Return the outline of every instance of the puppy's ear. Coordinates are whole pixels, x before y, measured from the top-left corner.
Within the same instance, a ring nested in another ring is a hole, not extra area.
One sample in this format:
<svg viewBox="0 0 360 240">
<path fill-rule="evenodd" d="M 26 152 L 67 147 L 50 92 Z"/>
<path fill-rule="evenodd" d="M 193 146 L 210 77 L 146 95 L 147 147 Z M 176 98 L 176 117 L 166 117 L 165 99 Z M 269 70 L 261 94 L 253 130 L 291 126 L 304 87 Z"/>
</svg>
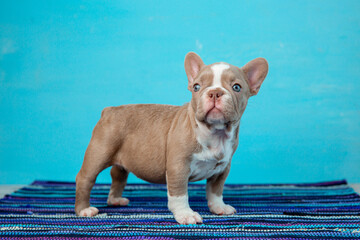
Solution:
<svg viewBox="0 0 360 240">
<path fill-rule="evenodd" d="M 268 62 L 263 58 L 256 58 L 248 63 L 244 66 L 242 68 L 243 71 L 247 77 L 250 89 L 250 92 L 252 96 L 257 94 L 268 72 Z"/>
<path fill-rule="evenodd" d="M 192 88 L 195 77 L 196 78 L 204 64 L 201 58 L 197 54 L 193 52 L 190 52 L 186 55 L 184 65 L 185 65 L 185 69 L 188 79 L 188 88 L 191 92 L 192 90 Z"/>
</svg>

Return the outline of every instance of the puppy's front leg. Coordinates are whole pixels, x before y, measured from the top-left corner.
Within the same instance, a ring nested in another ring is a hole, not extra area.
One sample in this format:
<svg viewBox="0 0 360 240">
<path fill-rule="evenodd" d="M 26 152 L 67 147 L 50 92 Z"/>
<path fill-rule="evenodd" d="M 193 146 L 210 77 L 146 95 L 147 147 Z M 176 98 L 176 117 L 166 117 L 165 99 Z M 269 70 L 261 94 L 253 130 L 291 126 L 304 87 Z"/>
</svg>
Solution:
<svg viewBox="0 0 360 240">
<path fill-rule="evenodd" d="M 195 212 L 190 208 L 188 200 L 188 187 L 187 189 L 188 184 L 189 172 L 189 168 L 184 166 L 179 166 L 180 164 L 175 167 L 168 168 L 166 172 L 167 183 L 168 195 L 168 206 L 169 210 L 173 213 L 175 218 L 178 223 L 183 224 L 191 224 L 202 223 L 202 217 L 196 212 Z"/>
<path fill-rule="evenodd" d="M 206 189 L 206 197 L 208 201 L 208 206 L 211 212 L 220 215 L 230 215 L 236 213 L 236 212 L 235 208 L 230 205 L 224 203 L 223 198 L 223 190 L 224 184 L 229 172 L 230 168 L 230 162 L 222 174 L 213 177 L 207 180 Z"/>
</svg>

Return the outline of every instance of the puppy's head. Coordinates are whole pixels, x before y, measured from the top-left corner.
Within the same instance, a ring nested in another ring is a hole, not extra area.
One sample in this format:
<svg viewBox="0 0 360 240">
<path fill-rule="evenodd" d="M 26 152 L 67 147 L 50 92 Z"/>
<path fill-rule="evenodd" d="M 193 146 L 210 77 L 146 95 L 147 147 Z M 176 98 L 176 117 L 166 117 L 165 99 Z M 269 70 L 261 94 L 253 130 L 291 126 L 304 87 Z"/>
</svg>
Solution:
<svg viewBox="0 0 360 240">
<path fill-rule="evenodd" d="M 185 68 L 188 79 L 188 88 L 192 93 L 192 97 L 191 104 L 194 111 L 197 121 L 204 123 L 209 126 L 218 129 L 223 129 L 230 125 L 239 121 L 245 109 L 249 97 L 257 94 L 268 72 L 268 62 L 263 58 L 257 58 L 251 61 L 241 68 L 222 62 L 209 65 L 205 65 L 201 59 L 196 53 L 190 52 L 185 56 Z"/>
</svg>

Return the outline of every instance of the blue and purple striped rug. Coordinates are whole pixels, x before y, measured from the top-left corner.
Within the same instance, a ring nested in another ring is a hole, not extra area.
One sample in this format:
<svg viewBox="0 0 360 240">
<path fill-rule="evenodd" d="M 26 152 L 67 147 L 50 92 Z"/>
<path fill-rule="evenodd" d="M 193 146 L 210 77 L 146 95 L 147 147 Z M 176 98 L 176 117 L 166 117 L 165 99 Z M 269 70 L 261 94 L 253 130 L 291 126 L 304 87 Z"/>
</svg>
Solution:
<svg viewBox="0 0 360 240">
<path fill-rule="evenodd" d="M 0 200 L 0 239 L 80 239 L 84 238 L 99 239 L 360 239 L 360 198 L 345 181 L 337 181 L 312 184 L 241 185 L 225 185 L 224 200 L 236 208 L 238 214 L 230 216 L 217 216 L 210 213 L 205 200 L 205 190 L 204 185 L 189 185 L 190 204 L 193 209 L 201 214 L 204 219 L 204 224 L 194 225 L 178 225 L 167 208 L 166 185 L 138 184 L 130 184 L 126 186 L 124 196 L 130 199 L 130 205 L 126 207 L 110 207 L 105 204 L 110 185 L 106 184 L 96 184 L 92 192 L 91 199 L 92 205 L 99 208 L 100 214 L 94 218 L 78 217 L 74 215 L 75 184 L 66 182 L 36 181 L 30 185 L 23 188 Z"/>
</svg>

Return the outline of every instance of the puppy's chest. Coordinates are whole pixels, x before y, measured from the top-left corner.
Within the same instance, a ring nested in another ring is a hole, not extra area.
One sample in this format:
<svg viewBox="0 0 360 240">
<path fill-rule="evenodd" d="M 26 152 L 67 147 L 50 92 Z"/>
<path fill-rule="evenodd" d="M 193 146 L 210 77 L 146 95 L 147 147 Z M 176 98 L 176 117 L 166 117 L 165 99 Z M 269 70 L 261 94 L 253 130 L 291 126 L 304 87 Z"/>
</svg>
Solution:
<svg viewBox="0 0 360 240">
<path fill-rule="evenodd" d="M 190 166 L 190 181 L 197 181 L 210 178 L 215 175 L 221 174 L 227 166 L 231 158 L 233 151 L 233 146 L 232 139 L 222 140 L 224 139 L 210 139 L 209 141 L 199 142 L 202 148 L 201 152 L 193 154 Z"/>
</svg>

